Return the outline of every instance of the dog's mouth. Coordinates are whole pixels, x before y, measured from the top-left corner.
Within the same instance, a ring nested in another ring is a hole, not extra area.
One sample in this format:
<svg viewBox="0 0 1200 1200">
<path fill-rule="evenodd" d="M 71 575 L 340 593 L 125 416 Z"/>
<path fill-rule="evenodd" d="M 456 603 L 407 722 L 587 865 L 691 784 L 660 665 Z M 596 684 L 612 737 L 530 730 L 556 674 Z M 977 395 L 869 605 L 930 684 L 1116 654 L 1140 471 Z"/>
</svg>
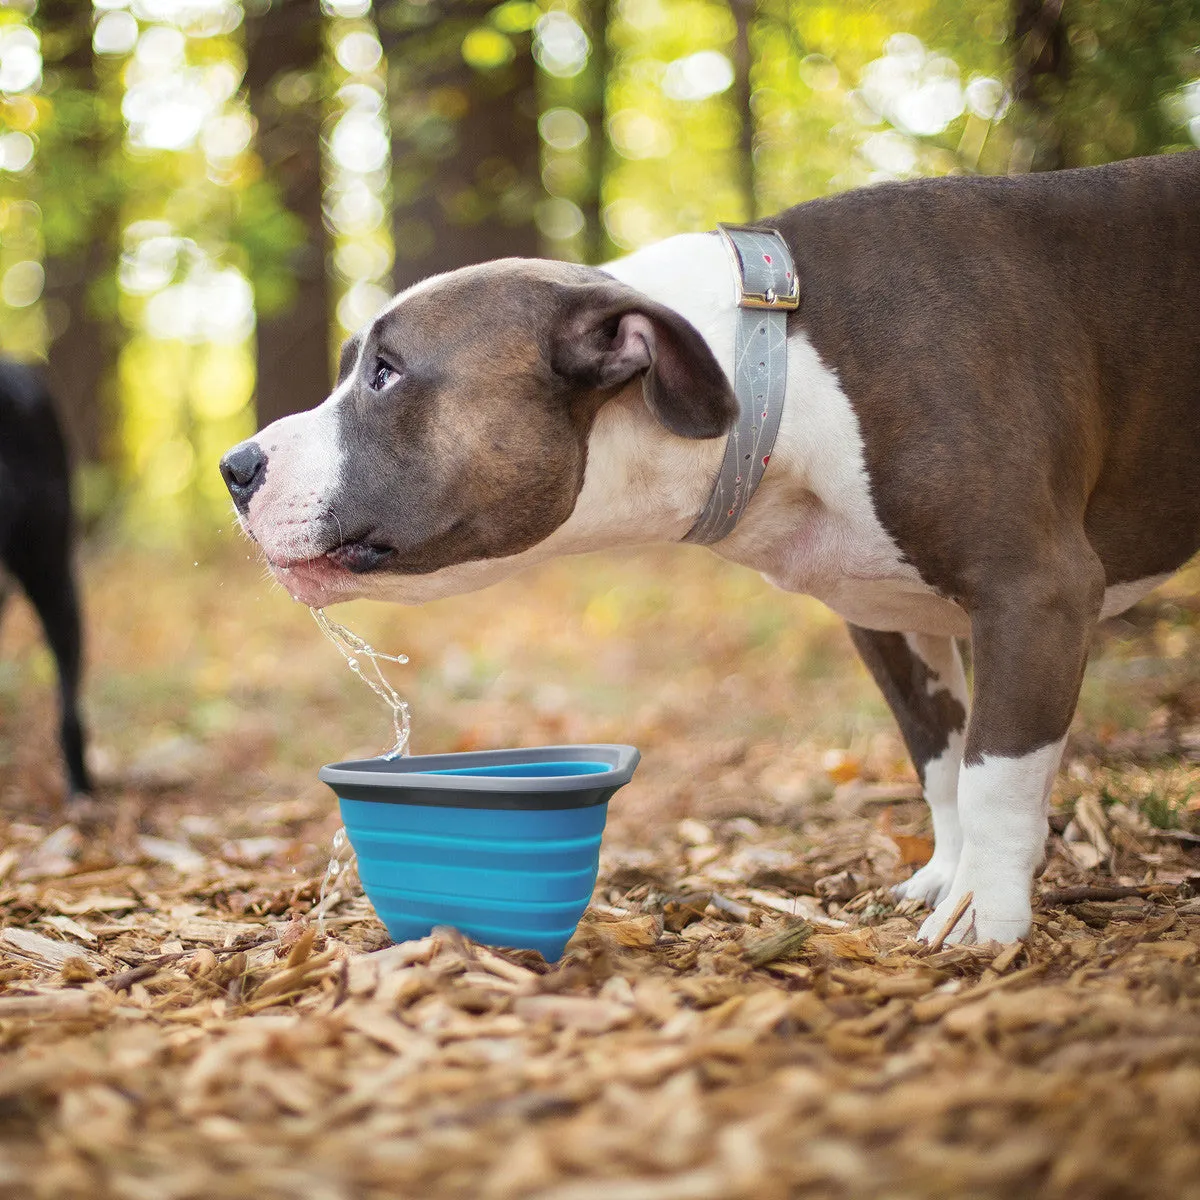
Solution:
<svg viewBox="0 0 1200 1200">
<path fill-rule="evenodd" d="M 349 587 L 349 577 L 376 574 L 417 575 L 429 573 L 468 556 L 455 557 L 468 526 L 467 522 L 460 518 L 448 521 L 445 527 L 408 545 L 383 539 L 376 529 L 338 541 L 321 550 L 319 541 L 313 547 L 273 553 L 260 541 L 270 566 L 289 587 L 297 580 L 319 581 L 325 586 Z"/>
<path fill-rule="evenodd" d="M 327 565 L 356 574 L 364 574 L 380 569 L 396 557 L 398 551 L 394 547 L 370 538 L 345 540 L 318 555 L 301 557 L 278 558 L 271 561 L 271 565 L 277 569 L 291 571 L 307 568 L 318 568 Z"/>
<path fill-rule="evenodd" d="M 326 552 L 324 557 L 337 566 L 356 574 L 364 574 L 381 568 L 396 557 L 397 553 L 395 548 L 379 541 L 363 539 L 346 541 Z"/>
</svg>

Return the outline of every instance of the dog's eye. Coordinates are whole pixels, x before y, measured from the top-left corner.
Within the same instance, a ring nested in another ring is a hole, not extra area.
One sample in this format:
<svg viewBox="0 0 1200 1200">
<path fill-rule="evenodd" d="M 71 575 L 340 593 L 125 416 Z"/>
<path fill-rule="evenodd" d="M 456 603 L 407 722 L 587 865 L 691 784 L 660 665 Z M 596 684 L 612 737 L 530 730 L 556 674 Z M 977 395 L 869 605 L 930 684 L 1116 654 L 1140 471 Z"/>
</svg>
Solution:
<svg viewBox="0 0 1200 1200">
<path fill-rule="evenodd" d="M 399 377 L 399 372 L 381 358 L 377 358 L 370 380 L 370 387 L 376 391 L 380 391 L 395 379 Z"/>
</svg>

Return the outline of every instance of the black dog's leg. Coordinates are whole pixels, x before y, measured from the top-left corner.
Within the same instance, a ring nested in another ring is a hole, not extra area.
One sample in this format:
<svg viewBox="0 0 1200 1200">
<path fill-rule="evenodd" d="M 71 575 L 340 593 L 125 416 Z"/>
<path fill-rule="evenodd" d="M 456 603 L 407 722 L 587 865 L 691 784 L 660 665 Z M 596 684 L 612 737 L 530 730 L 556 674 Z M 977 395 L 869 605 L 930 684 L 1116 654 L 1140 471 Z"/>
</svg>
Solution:
<svg viewBox="0 0 1200 1200">
<path fill-rule="evenodd" d="M 36 546 L 25 545 L 11 553 L 10 568 L 38 614 L 57 663 L 60 689 L 61 740 L 70 793 L 90 793 L 91 786 L 84 759 L 84 734 L 79 712 L 79 692 L 82 642 L 78 600 L 70 562 L 69 528 L 66 522 L 51 521 Z"/>
<path fill-rule="evenodd" d="M 933 907 L 950 891 L 963 842 L 956 803 L 969 701 L 968 691 L 957 642 L 953 638 L 875 631 L 848 625 L 852 641 L 888 701 L 920 778 L 933 820 L 934 852 L 929 862 L 894 890 L 897 897 L 918 899 Z"/>
</svg>

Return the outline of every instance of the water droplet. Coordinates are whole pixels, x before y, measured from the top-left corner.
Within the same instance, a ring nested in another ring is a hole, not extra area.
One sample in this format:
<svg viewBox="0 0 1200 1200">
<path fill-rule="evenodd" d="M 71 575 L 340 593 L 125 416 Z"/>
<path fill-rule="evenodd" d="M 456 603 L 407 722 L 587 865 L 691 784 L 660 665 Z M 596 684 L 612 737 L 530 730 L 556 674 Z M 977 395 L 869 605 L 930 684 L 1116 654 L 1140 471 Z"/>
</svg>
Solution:
<svg viewBox="0 0 1200 1200">
<path fill-rule="evenodd" d="M 331 854 L 320 889 L 317 906 L 314 911 L 317 920 L 318 932 L 325 934 L 325 918 L 328 908 L 351 893 L 353 874 L 357 865 L 357 857 L 349 843 L 345 828 L 341 826 L 332 839 Z"/>
</svg>

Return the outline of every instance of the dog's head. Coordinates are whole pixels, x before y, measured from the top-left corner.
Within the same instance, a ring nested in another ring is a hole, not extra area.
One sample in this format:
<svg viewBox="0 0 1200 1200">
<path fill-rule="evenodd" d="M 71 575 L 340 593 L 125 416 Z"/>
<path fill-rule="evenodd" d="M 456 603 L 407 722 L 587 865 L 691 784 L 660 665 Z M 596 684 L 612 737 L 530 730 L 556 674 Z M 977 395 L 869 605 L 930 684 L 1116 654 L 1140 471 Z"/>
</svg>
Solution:
<svg viewBox="0 0 1200 1200">
<path fill-rule="evenodd" d="M 514 258 L 440 275 L 411 289 L 344 345 L 334 393 L 316 409 L 280 420 L 225 454 L 220 467 L 246 530 L 260 544 L 274 573 L 294 597 L 313 606 L 363 596 L 415 601 L 478 587 L 520 565 L 523 553 L 545 542 L 572 519 L 587 475 L 628 472 L 607 447 L 589 473 L 589 444 L 602 411 L 623 403 L 625 425 L 635 398 L 641 439 L 715 439 L 727 432 L 738 412 L 732 391 L 703 336 L 680 315 L 597 269 Z M 693 516 L 704 497 L 693 492 L 679 501 Z M 614 527 L 607 541 L 645 540 Z M 600 537 L 564 549 L 589 548 L 606 540 Z M 509 569 L 496 569 L 497 560 L 515 560 Z"/>
</svg>

